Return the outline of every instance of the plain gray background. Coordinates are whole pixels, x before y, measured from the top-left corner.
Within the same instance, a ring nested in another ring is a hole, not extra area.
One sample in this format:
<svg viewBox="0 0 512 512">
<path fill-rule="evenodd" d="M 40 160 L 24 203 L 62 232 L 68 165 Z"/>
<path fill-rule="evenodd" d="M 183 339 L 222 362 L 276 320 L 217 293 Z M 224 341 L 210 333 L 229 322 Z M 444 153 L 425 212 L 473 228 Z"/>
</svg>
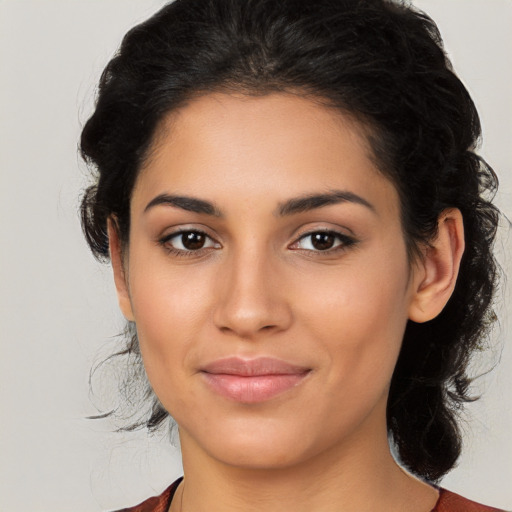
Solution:
<svg viewBox="0 0 512 512">
<path fill-rule="evenodd" d="M 108 423 L 83 419 L 96 411 L 88 399 L 88 372 L 99 352 L 108 354 L 123 323 L 117 305 L 109 268 L 94 261 L 82 239 L 77 212 L 80 194 L 87 182 L 85 167 L 75 152 L 81 126 L 91 112 L 96 80 L 127 29 L 156 11 L 165 2 L 157 0 L 0 0 L 0 367 L 0 511 L 70 512 L 102 511 L 134 503 L 157 492 L 180 474 L 179 456 L 165 435 L 148 440 L 144 433 L 128 435 L 112 434 Z M 512 0 L 417 0 L 413 3 L 426 10 L 438 23 L 455 66 L 477 103 L 483 121 L 484 143 L 481 152 L 497 171 L 503 184 L 496 203 L 512 218 L 512 95 L 509 88 L 512 81 Z M 498 369 L 478 382 L 477 388 L 485 398 L 467 408 L 465 451 L 459 466 L 444 480 L 443 485 L 474 499 L 512 510 L 512 300 L 510 287 L 500 290 L 500 323 L 495 339 L 505 344 Z M 498 249 L 503 266 L 512 280 L 511 231 L 503 226 Z M 484 369 L 499 355 L 496 349 L 477 362 L 475 369 Z"/>
</svg>

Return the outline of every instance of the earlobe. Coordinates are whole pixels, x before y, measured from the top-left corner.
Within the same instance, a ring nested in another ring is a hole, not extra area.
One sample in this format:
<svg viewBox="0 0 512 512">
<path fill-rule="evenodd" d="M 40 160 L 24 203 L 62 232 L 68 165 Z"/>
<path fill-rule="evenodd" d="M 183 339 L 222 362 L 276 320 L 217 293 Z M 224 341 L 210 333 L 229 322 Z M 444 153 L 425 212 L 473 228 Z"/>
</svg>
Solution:
<svg viewBox="0 0 512 512">
<path fill-rule="evenodd" d="M 461 260 L 464 249 L 464 231 L 462 213 L 457 209 L 451 208 L 443 211 L 438 220 L 438 232 L 436 237 L 425 250 L 423 258 L 417 265 L 415 269 L 413 295 L 409 310 L 409 319 L 420 323 L 432 320 L 441 312 L 451 296 L 455 287 Z"/>
<path fill-rule="evenodd" d="M 131 305 L 131 302 L 128 289 L 127 276 L 125 270 L 125 263 L 117 224 L 114 218 L 109 218 L 107 226 L 109 242 L 110 254 L 118 300 L 120 308 L 123 314 L 128 321 L 134 321 L 134 317 Z"/>
</svg>

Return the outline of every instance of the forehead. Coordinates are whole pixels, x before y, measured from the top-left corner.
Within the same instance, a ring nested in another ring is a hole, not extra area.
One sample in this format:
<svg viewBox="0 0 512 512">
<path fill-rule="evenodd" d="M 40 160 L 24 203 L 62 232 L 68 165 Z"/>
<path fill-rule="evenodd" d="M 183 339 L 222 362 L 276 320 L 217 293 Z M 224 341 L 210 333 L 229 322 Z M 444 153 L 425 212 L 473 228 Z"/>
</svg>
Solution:
<svg viewBox="0 0 512 512">
<path fill-rule="evenodd" d="M 255 201 L 258 196 L 282 201 L 292 196 L 335 189 L 347 189 L 356 194 L 382 195 L 383 206 L 397 205 L 396 189 L 378 170 L 373 160 L 366 135 L 366 127 L 350 116 L 310 98 L 290 94 L 278 93 L 262 96 L 216 93 L 196 98 L 177 111 L 170 113 L 161 124 L 146 163 L 138 178 L 133 197 L 134 202 L 164 193 L 182 193 L 232 202 L 235 196 Z"/>
<path fill-rule="evenodd" d="M 166 115 L 157 130 L 150 156 L 158 156 L 164 150 L 172 145 L 186 147 L 197 144 L 204 148 L 222 143 L 223 148 L 231 142 L 230 151 L 236 150 L 235 144 L 242 145 L 241 150 L 246 150 L 258 146 L 267 148 L 267 152 L 274 154 L 279 147 L 288 149 L 286 143 L 308 139 L 309 143 L 306 147 L 296 148 L 304 151 L 318 149 L 322 139 L 327 143 L 334 137 L 339 143 L 340 137 L 368 154 L 372 155 L 366 135 L 368 128 L 348 113 L 343 113 L 318 97 L 287 93 L 275 93 L 257 96 L 240 93 L 227 93 L 217 92 L 196 97 L 190 100 L 183 106 Z"/>
</svg>

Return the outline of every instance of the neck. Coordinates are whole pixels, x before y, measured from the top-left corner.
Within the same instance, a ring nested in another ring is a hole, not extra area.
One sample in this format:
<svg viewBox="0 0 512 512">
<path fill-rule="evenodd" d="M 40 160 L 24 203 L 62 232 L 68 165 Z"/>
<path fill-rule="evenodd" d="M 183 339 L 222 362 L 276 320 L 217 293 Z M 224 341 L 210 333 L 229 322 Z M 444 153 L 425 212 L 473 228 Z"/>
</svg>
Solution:
<svg viewBox="0 0 512 512">
<path fill-rule="evenodd" d="M 398 466 L 390 452 L 385 428 L 373 432 L 370 437 L 362 428 L 342 445 L 285 467 L 263 468 L 239 467 L 225 464 L 204 454 L 184 431 L 180 433 L 182 448 L 185 479 L 173 501 L 171 512 L 209 512 L 213 510 L 255 512 L 329 512 L 394 511 L 423 512 L 431 510 L 437 501 L 437 491 L 411 476 Z"/>
</svg>

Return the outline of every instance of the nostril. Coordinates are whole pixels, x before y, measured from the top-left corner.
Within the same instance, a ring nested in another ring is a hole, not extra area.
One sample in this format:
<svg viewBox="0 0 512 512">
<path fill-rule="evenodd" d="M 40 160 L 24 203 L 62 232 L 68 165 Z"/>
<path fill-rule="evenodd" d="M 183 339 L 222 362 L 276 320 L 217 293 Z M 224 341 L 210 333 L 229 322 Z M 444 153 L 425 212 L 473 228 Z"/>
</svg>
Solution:
<svg viewBox="0 0 512 512">
<path fill-rule="evenodd" d="M 271 325 L 267 325 L 263 326 L 258 330 L 262 331 L 267 331 L 275 329 L 277 326 L 272 324 Z M 235 332 L 235 330 L 228 326 L 221 326 L 220 328 L 221 332 L 226 333 L 231 332 L 231 331 Z"/>
<path fill-rule="evenodd" d="M 237 286 L 233 285 L 226 289 L 213 304 L 213 322 L 217 329 L 225 335 L 236 335 L 242 338 L 251 338 L 262 334 L 269 335 L 287 329 L 291 323 L 292 317 L 287 301 L 269 289 L 262 290 L 254 288 L 255 278 L 253 284 L 242 286 L 238 282 Z"/>
</svg>

